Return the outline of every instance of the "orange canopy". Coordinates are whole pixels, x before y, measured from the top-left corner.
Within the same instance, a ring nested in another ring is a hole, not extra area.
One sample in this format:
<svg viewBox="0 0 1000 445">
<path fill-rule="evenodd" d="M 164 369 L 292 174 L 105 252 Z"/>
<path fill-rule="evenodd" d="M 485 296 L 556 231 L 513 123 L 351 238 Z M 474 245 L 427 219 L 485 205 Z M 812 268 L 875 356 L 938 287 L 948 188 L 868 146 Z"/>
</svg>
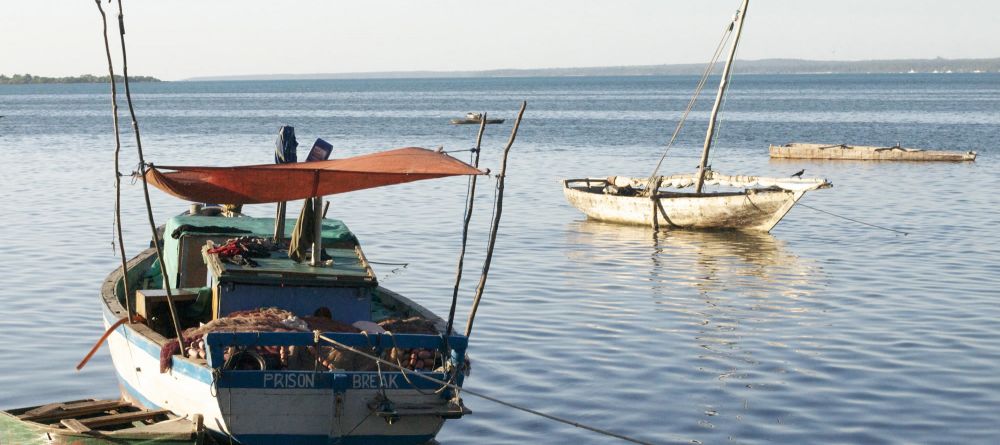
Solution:
<svg viewBox="0 0 1000 445">
<path fill-rule="evenodd" d="M 146 181 L 165 192 L 187 201 L 212 203 L 249 204 L 288 201 L 408 182 L 458 175 L 486 174 L 446 154 L 421 148 L 409 147 L 341 159 L 313 162 L 226 167 L 160 166 L 151 167 L 146 173 Z"/>
</svg>

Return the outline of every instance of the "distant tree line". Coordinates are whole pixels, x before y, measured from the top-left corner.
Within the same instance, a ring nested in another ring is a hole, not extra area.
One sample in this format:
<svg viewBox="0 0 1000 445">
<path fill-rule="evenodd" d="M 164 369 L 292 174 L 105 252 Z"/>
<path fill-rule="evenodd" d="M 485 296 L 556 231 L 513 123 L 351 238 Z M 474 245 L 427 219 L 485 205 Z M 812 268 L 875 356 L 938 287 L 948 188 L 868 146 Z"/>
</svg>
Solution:
<svg viewBox="0 0 1000 445">
<path fill-rule="evenodd" d="M 54 77 L 36 76 L 29 74 L 15 74 L 11 76 L 0 74 L 0 84 L 49 84 L 56 83 L 60 84 L 81 83 L 105 83 L 109 81 L 109 76 L 98 76 L 87 74 L 78 76 L 64 77 Z M 129 76 L 130 82 L 161 82 L 156 78 L 148 76 Z M 121 82 L 124 80 L 122 76 L 116 74 L 115 78 L 116 82 Z"/>
</svg>

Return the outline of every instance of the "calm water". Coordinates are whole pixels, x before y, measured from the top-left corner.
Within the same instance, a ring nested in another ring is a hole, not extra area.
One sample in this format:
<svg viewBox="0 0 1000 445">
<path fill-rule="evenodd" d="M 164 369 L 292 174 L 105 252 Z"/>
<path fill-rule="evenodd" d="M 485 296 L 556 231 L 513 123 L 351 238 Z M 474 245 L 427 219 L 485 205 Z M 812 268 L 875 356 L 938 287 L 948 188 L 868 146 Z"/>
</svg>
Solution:
<svg viewBox="0 0 1000 445">
<path fill-rule="evenodd" d="M 474 140 L 473 126 L 446 126 L 447 119 L 478 110 L 510 119 L 522 98 L 530 103 L 511 161 L 501 234 L 489 286 L 471 338 L 473 373 L 466 386 L 526 406 L 654 442 L 759 443 L 995 443 L 1000 441 L 1000 223 L 1000 148 L 1000 75 L 737 76 L 723 114 L 720 141 L 711 161 L 716 171 L 783 176 L 799 170 L 834 181 L 835 188 L 809 193 L 802 203 L 852 218 L 909 232 L 906 237 L 853 223 L 799 205 L 770 235 L 666 232 L 589 222 L 562 200 L 560 178 L 648 174 L 696 82 L 692 77 L 172 83 L 134 85 L 147 159 L 160 165 L 270 163 L 277 127 L 292 123 L 303 147 L 319 136 L 333 142 L 337 157 L 402 146 L 468 148 Z M 113 397 L 117 391 L 109 357 L 104 350 L 80 373 L 72 368 L 102 332 L 97 297 L 102 278 L 114 267 L 112 138 L 108 87 L 103 85 L 0 86 L 0 228 L 0 408 L 89 396 Z M 372 261 L 409 262 L 408 268 L 376 267 L 383 283 L 446 315 L 458 247 L 465 179 L 451 178 L 334 196 L 331 212 L 358 233 Z M 467 396 L 474 415 L 447 423 L 438 438 L 443 444 L 612 443 L 616 441 Z M 933 164 L 769 161 L 767 145 L 795 141 L 909 146 L 981 152 L 976 163 Z M 691 172 L 697 161 L 709 104 L 703 102 L 667 161 L 665 172 Z M 127 251 L 135 255 L 148 240 L 138 184 L 125 187 Z M 474 224 L 460 319 L 465 320 L 488 225 L 489 211 L 480 212 Z M 511 121 L 488 129 L 483 165 L 496 169 Z M 159 223 L 186 206 L 154 191 Z M 122 164 L 130 171 L 135 162 L 130 141 Z M 488 210 L 493 191 L 484 187 L 479 206 Z M 270 216 L 271 206 L 254 206 L 247 213 Z"/>
</svg>

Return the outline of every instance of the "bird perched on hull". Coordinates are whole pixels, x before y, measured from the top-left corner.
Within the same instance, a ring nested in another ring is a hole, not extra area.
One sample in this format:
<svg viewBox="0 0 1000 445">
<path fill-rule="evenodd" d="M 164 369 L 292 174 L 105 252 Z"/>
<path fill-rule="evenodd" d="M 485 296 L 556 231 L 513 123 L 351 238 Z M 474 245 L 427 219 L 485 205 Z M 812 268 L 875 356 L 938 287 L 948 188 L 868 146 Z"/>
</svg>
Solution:
<svg viewBox="0 0 1000 445">
<path fill-rule="evenodd" d="M 796 177 L 801 178 L 804 173 L 804 169 L 803 169 L 791 175 L 791 177 Z"/>
</svg>

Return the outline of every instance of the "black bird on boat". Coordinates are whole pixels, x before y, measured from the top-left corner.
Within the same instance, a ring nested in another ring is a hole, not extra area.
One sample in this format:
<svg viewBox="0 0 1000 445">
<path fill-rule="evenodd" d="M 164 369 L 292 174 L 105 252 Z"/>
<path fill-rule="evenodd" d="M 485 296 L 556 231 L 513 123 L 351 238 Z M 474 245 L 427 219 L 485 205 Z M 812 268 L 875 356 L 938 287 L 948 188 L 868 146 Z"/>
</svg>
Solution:
<svg viewBox="0 0 1000 445">
<path fill-rule="evenodd" d="M 804 173 L 804 169 L 803 169 L 791 175 L 791 177 L 796 177 L 801 178 Z"/>
</svg>

